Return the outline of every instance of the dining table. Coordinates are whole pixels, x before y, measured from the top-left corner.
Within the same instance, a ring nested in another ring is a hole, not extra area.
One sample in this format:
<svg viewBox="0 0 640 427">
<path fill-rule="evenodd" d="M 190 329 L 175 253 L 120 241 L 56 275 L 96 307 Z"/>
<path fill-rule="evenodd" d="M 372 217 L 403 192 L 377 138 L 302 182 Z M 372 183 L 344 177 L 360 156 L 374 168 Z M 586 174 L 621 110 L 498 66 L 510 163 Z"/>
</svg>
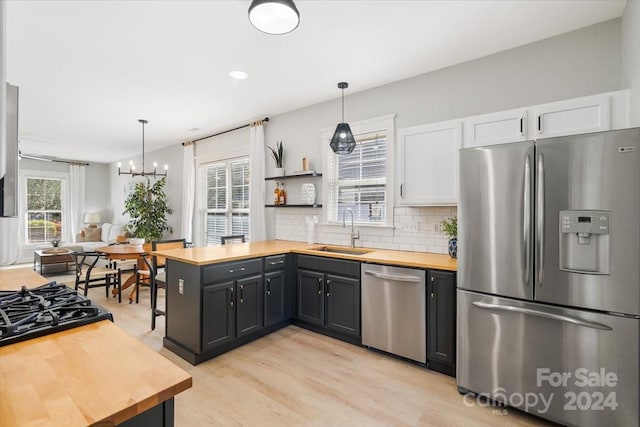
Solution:
<svg viewBox="0 0 640 427">
<path fill-rule="evenodd" d="M 104 255 L 111 261 L 115 261 L 128 260 L 132 259 L 137 260 L 136 271 L 141 276 L 141 280 L 145 281 L 149 279 L 152 268 L 148 258 L 149 250 L 145 245 L 115 244 L 96 248 L 95 251 Z M 121 286 L 121 291 L 135 284 L 137 274 L 132 274 Z M 135 286 L 134 289 L 129 295 L 129 303 L 132 303 L 137 294 L 137 289 Z M 119 289 L 113 289 L 111 294 L 117 295 Z M 146 272 L 146 274 L 139 272 Z"/>
</svg>

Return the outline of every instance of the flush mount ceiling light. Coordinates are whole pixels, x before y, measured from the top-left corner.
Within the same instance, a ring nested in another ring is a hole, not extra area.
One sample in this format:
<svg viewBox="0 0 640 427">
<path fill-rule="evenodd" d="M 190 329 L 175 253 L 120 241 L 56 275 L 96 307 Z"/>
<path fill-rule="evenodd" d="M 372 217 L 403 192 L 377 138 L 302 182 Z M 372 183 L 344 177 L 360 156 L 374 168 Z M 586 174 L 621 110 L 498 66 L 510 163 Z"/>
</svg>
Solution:
<svg viewBox="0 0 640 427">
<path fill-rule="evenodd" d="M 342 91 L 342 122 L 337 125 L 335 132 L 330 142 L 330 146 L 334 153 L 339 155 L 344 154 L 350 154 L 354 149 L 356 145 L 355 139 L 348 123 L 345 123 L 344 118 L 344 89 L 348 88 L 348 82 L 339 82 L 338 86 Z"/>
<path fill-rule="evenodd" d="M 154 167 L 153 172 L 145 172 L 145 163 L 144 140 L 144 127 L 149 121 L 142 119 L 137 120 L 142 124 L 142 172 L 135 172 L 135 165 L 132 159 L 129 163 L 129 172 L 121 172 L 121 164 L 122 163 L 118 162 L 118 175 L 130 175 L 134 177 L 137 176 L 147 176 L 155 178 L 160 177 L 167 177 L 168 165 L 164 164 L 165 173 L 157 173 L 157 164 L 155 161 L 153 165 Z"/>
<path fill-rule="evenodd" d="M 231 77 L 237 80 L 243 80 L 248 78 L 248 74 L 245 72 L 237 70 L 233 71 L 232 71 L 229 73 L 230 77 Z"/>
<path fill-rule="evenodd" d="M 294 0 L 253 0 L 248 11 L 250 21 L 253 26 L 260 31 L 269 34 L 277 35 L 289 33 L 299 26 L 299 13 L 293 1 Z"/>
</svg>

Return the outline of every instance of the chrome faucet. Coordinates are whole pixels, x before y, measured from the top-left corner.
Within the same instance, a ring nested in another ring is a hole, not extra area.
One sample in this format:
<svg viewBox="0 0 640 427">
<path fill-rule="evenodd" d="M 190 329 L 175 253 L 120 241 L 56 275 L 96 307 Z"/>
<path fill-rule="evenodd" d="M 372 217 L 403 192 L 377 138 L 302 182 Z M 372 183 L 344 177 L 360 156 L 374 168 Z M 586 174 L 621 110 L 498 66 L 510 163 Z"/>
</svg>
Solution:
<svg viewBox="0 0 640 427">
<path fill-rule="evenodd" d="M 346 219 L 346 213 L 349 212 L 351 213 L 351 232 L 350 236 L 351 240 L 351 247 L 355 249 L 355 240 L 360 239 L 359 229 L 356 233 L 356 230 L 354 228 L 354 214 L 352 209 L 347 207 L 343 213 L 343 228 L 347 227 L 346 226 L 345 217 Z"/>
</svg>

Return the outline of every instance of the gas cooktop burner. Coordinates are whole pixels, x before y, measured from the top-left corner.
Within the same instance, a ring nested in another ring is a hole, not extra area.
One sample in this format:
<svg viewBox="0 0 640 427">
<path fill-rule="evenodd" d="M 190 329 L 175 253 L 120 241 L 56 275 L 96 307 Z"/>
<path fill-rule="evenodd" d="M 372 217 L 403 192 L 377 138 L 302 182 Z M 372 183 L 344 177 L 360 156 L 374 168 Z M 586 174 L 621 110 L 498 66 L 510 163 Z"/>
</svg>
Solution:
<svg viewBox="0 0 640 427">
<path fill-rule="evenodd" d="M 82 295 L 62 284 L 51 282 L 40 287 L 29 289 L 24 285 L 19 291 L 0 291 L 0 346 L 6 345 L 25 340 L 107 319 L 113 321 L 113 315 Z"/>
</svg>

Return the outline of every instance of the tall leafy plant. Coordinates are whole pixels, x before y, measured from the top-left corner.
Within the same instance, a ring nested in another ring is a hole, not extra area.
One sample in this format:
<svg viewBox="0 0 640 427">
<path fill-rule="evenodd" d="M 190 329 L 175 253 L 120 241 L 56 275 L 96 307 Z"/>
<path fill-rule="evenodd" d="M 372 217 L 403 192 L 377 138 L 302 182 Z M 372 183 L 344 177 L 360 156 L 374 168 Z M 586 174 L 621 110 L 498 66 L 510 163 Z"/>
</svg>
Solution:
<svg viewBox="0 0 640 427">
<path fill-rule="evenodd" d="M 172 228 L 167 224 L 167 216 L 174 212 L 167 204 L 167 198 L 164 188 L 167 179 L 164 177 L 152 185 L 147 177 L 146 182 L 136 183 L 134 190 L 127 198 L 125 202 L 125 209 L 123 214 L 128 214 L 131 219 L 126 228 L 127 232 L 134 237 L 144 238 L 148 242 L 161 239 L 166 231 L 172 232 Z"/>
<path fill-rule="evenodd" d="M 269 146 L 268 147 L 270 150 L 273 158 L 274 158 L 276 165 L 277 168 L 282 168 L 283 166 L 283 157 L 284 155 L 283 150 L 283 146 L 282 141 L 278 141 L 280 142 L 276 142 L 276 148 L 274 149 L 273 147 Z"/>
</svg>

